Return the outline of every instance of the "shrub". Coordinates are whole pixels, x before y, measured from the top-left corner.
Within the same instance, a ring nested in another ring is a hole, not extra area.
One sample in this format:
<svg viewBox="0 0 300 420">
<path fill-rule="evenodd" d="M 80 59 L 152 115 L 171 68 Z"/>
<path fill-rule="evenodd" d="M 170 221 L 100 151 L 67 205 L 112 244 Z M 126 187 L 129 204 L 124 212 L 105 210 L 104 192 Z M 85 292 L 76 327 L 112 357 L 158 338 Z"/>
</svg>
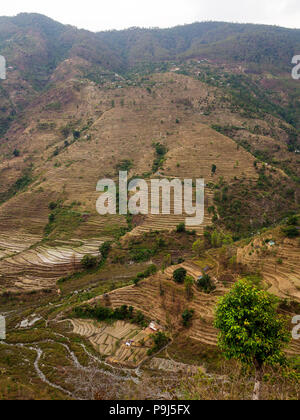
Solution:
<svg viewBox="0 0 300 420">
<path fill-rule="evenodd" d="M 295 215 L 291 216 L 290 216 L 287 222 L 287 225 L 292 226 L 297 226 L 298 224 L 298 217 Z"/>
<path fill-rule="evenodd" d="M 155 146 L 155 148 L 157 155 L 162 156 L 164 156 L 168 151 L 168 150 L 165 145 L 159 144 L 161 143 L 156 143 Z"/>
<path fill-rule="evenodd" d="M 81 264 L 83 268 L 88 269 L 96 267 L 98 263 L 98 261 L 97 257 L 90 255 L 85 255 L 81 261 Z"/>
<path fill-rule="evenodd" d="M 79 139 L 81 135 L 80 131 L 76 130 L 73 131 L 73 136 L 74 140 L 75 140 Z"/>
<path fill-rule="evenodd" d="M 165 146 L 160 143 L 154 143 L 153 146 L 155 149 L 156 153 L 156 157 L 153 163 L 152 168 L 152 172 L 154 173 L 156 172 L 162 167 L 165 160 L 165 155 L 167 154 L 168 150 Z"/>
<path fill-rule="evenodd" d="M 137 286 L 138 284 L 141 280 L 146 278 L 149 277 L 157 272 L 157 268 L 156 265 L 152 264 L 143 272 L 137 274 L 137 276 L 133 279 L 133 283 Z"/>
<path fill-rule="evenodd" d="M 178 268 L 180 269 L 175 270 L 173 274 L 173 278 L 175 282 L 179 284 L 183 284 L 186 276 L 187 275 L 187 271 L 183 268 Z"/>
<path fill-rule="evenodd" d="M 138 310 L 135 314 L 133 307 L 129 307 L 125 305 L 115 309 L 104 307 L 100 305 L 96 307 L 91 307 L 87 305 L 76 307 L 75 306 L 72 316 L 79 318 L 84 318 L 89 319 L 93 318 L 102 321 L 127 320 L 131 322 L 139 325 L 143 327 L 147 326 L 147 323 L 143 314 Z"/>
<path fill-rule="evenodd" d="M 20 151 L 18 149 L 14 149 L 13 154 L 15 157 L 19 157 L 20 155 Z"/>
<path fill-rule="evenodd" d="M 156 334 L 152 335 L 152 336 L 154 343 L 153 347 L 152 348 L 148 350 L 148 356 L 152 356 L 151 355 L 156 353 L 167 345 L 169 341 L 168 337 L 162 332 L 157 332 Z"/>
<path fill-rule="evenodd" d="M 104 242 L 99 248 L 99 252 L 101 253 L 103 259 L 106 259 L 107 258 L 109 253 L 111 249 L 111 242 L 107 241 L 108 242 Z"/>
<path fill-rule="evenodd" d="M 117 170 L 120 171 L 129 171 L 133 166 L 133 162 L 130 160 L 122 160 L 116 167 Z"/>
<path fill-rule="evenodd" d="M 186 276 L 184 281 L 186 294 L 187 298 L 187 299 L 191 299 L 193 296 L 193 292 L 194 278 L 190 276 Z"/>
<path fill-rule="evenodd" d="M 205 274 L 202 278 L 197 281 L 197 286 L 204 292 L 208 294 L 215 290 L 216 288 L 212 282 L 211 278 L 209 275 Z"/>
<path fill-rule="evenodd" d="M 134 262 L 142 262 L 149 261 L 154 254 L 154 250 L 153 250 L 146 248 L 142 248 L 140 249 L 135 249 L 131 250 L 130 254 Z"/>
<path fill-rule="evenodd" d="M 291 225 L 292 226 L 287 226 L 282 228 L 282 232 L 289 238 L 294 238 L 298 236 L 299 236 L 299 232 L 297 228 L 296 227 Z"/>
<path fill-rule="evenodd" d="M 69 125 L 63 127 L 61 127 L 60 132 L 64 138 L 66 138 L 70 135 L 71 129 Z"/>
<path fill-rule="evenodd" d="M 203 253 L 205 249 L 205 244 L 203 240 L 199 239 L 200 240 L 195 241 L 192 247 L 193 251 L 196 255 L 198 257 L 200 257 Z"/>
<path fill-rule="evenodd" d="M 178 233 L 182 233 L 186 232 L 185 222 L 184 224 L 183 222 L 179 224 L 176 228 L 176 232 Z"/>
<path fill-rule="evenodd" d="M 184 311 L 182 315 L 183 326 L 186 327 L 188 327 L 190 324 L 191 319 L 192 319 L 194 314 L 194 310 L 188 310 L 188 309 Z"/>
<path fill-rule="evenodd" d="M 49 219 L 49 223 L 53 223 L 55 219 L 55 215 L 52 213 L 51 213 L 48 218 Z"/>
<path fill-rule="evenodd" d="M 53 211 L 54 210 L 57 208 L 58 204 L 55 202 L 50 202 L 48 208 L 49 206 L 49 209 Z"/>
</svg>

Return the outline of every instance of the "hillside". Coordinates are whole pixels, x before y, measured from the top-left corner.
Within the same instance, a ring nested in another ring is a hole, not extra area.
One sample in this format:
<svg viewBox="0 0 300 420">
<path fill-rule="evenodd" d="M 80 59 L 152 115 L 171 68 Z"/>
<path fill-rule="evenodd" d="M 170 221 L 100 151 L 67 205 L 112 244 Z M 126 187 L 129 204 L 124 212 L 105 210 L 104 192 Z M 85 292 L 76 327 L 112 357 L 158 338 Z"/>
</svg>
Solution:
<svg viewBox="0 0 300 420">
<path fill-rule="evenodd" d="M 299 312 L 299 219 L 300 185 L 300 84 L 291 78 L 291 58 L 300 52 L 300 31 L 270 26 L 206 22 L 166 29 L 132 29 L 94 33 L 59 23 L 38 14 L 22 14 L 12 18 L 0 17 L 0 52 L 7 60 L 7 79 L 0 81 L 0 313 L 7 316 L 8 337 L 0 352 L 0 398 L 75 399 L 96 397 L 92 390 L 78 388 L 78 376 L 85 385 L 94 374 L 102 383 L 107 399 L 150 397 L 142 393 L 150 389 L 151 398 L 183 398 L 183 394 L 172 395 L 172 390 L 181 389 L 183 376 L 200 369 L 218 381 L 227 377 L 222 370 L 223 358 L 217 347 L 217 331 L 213 328 L 214 311 L 218 298 L 227 292 L 242 277 L 279 297 L 279 310 L 290 318 Z M 172 203 L 170 215 L 98 215 L 95 206 L 100 193 L 96 191 L 97 182 L 104 177 L 118 181 L 119 170 L 128 170 L 128 179 L 143 178 L 149 184 L 154 179 L 193 179 L 203 178 L 205 183 L 204 224 L 190 229 L 183 225 L 188 214 L 176 215 Z M 184 267 L 195 281 L 208 269 L 215 289 L 208 295 L 193 284 L 189 297 L 184 287 L 173 282 L 173 271 Z M 127 318 L 100 319 L 89 316 L 99 303 L 110 315 L 125 305 Z M 150 321 L 156 321 L 169 340 L 156 355 Z M 299 343 L 295 339 L 286 350 L 293 372 L 299 372 Z M 299 398 L 298 384 L 284 393 L 287 399 Z M 191 322 L 183 327 L 182 316 L 185 310 L 194 310 Z M 278 397 L 279 389 L 273 390 L 271 381 L 266 387 L 268 398 Z M 169 372 L 167 384 L 163 380 L 162 371 Z M 228 362 L 225 369 L 240 369 Z M 250 372 L 246 389 L 253 379 Z"/>
</svg>

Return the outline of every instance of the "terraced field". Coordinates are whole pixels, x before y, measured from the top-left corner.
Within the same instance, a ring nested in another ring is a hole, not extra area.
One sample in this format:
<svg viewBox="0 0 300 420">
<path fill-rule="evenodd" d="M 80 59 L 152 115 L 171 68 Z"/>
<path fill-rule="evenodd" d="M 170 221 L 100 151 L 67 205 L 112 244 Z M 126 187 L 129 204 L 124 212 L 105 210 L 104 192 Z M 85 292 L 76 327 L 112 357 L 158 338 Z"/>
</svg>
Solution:
<svg viewBox="0 0 300 420">
<path fill-rule="evenodd" d="M 121 365 L 133 368 L 139 366 L 147 357 L 147 352 L 151 347 L 152 341 L 150 336 L 153 332 L 147 328 L 143 330 L 137 326 L 123 321 L 118 321 L 111 325 L 94 321 L 75 319 L 70 320 L 73 326 L 73 332 L 89 339 L 89 340 L 97 351 L 103 356 L 105 356 L 108 363 Z"/>
<path fill-rule="evenodd" d="M 190 301 L 187 297 L 183 286 L 175 284 L 172 278 L 172 274 L 175 269 L 182 266 L 187 270 L 188 274 L 196 278 L 202 273 L 201 268 L 196 265 L 192 262 L 187 262 L 178 266 L 171 267 L 166 270 L 164 274 L 160 273 L 140 283 L 138 287 L 132 286 L 119 289 L 109 293 L 109 301 L 111 306 L 115 308 L 125 305 L 133 306 L 137 310 L 139 310 L 147 317 L 155 320 L 167 329 L 171 331 L 182 331 L 182 320 L 181 315 L 185 309 L 194 309 L 195 313 L 192 324 L 187 331 L 187 336 L 205 345 L 216 347 L 217 343 L 217 330 L 213 327 L 214 315 L 214 309 L 217 303 L 218 298 L 224 294 L 229 289 L 216 279 L 216 267 L 214 267 L 210 273 L 211 277 L 215 280 L 216 290 L 209 295 L 201 292 L 195 285 L 193 288 L 193 297 Z M 288 350 L 289 354 L 297 355 L 300 351 L 300 341 L 293 340 Z M 106 299 L 102 296 L 90 300 L 92 301 L 88 302 L 93 305 L 99 304 L 105 305 Z"/>
<path fill-rule="evenodd" d="M 161 177 L 188 179 L 204 178 L 206 185 L 222 177 L 229 182 L 235 177 L 258 178 L 253 165 L 254 158 L 242 148 L 238 148 L 235 142 L 207 126 L 198 108 L 199 102 L 212 103 L 216 100 L 216 90 L 199 81 L 182 75 L 170 73 L 152 75 L 148 80 L 156 87 L 151 95 L 141 82 L 138 87 L 122 83 L 122 89 L 108 82 L 101 89 L 96 83 L 89 80 L 66 80 L 63 65 L 57 71 L 55 77 L 57 84 L 55 89 L 43 93 L 31 105 L 26 116 L 26 128 L 16 122 L 7 133 L 11 143 L 20 150 L 22 156 L 2 161 L 0 168 L 9 183 L 17 173 L 33 164 L 30 183 L 24 191 L 20 191 L 0 206 L 0 281 L 2 289 L 19 290 L 33 290 L 53 285 L 56 279 L 74 271 L 83 252 L 95 250 L 94 238 L 104 241 L 116 237 L 120 228 L 126 226 L 126 219 L 120 216 L 100 217 L 95 208 L 99 193 L 95 191 L 98 180 L 107 177 L 116 179 L 118 165 L 126 159 L 131 162 L 129 177 L 153 174 L 153 163 L 156 158 L 154 144 L 158 142 L 165 146 L 167 151 L 164 161 L 158 171 Z M 84 220 L 75 226 L 65 224 L 65 232 L 57 231 L 52 233 L 51 240 L 62 240 L 68 244 L 65 249 L 55 245 L 53 250 L 38 244 L 44 236 L 44 231 L 50 214 L 49 203 L 61 200 L 65 206 L 75 205 L 74 209 Z M 151 230 L 172 230 L 186 218 L 174 215 L 172 207 L 170 216 L 147 215 L 130 234 L 135 236 Z M 207 186 L 205 197 L 205 219 L 203 225 L 194 227 L 198 234 L 203 234 L 203 227 L 212 223 L 207 210 L 212 203 L 212 192 Z M 45 111 L 48 103 L 61 103 L 61 109 Z M 86 248 L 73 250 L 72 242 L 80 240 Z M 0 151 L 4 155 L 8 153 L 7 144 L 3 143 Z M 80 138 L 74 139 L 72 133 L 74 129 L 80 131 Z M 67 137 L 63 138 L 61 129 L 67 127 Z M 80 60 L 73 65 L 78 69 L 83 64 Z M 217 167 L 216 174 L 211 173 L 213 164 Z M 24 237 L 24 245 L 19 244 Z M 185 106 L 186 101 L 192 106 Z"/>
<path fill-rule="evenodd" d="M 88 254 L 98 256 L 99 254 L 99 246 L 104 242 L 98 239 L 85 241 L 75 240 L 71 241 L 67 244 L 65 243 L 52 247 L 45 245 L 39 245 L 33 249 L 29 249 L 6 258 L 2 259 L 0 266 L 0 272 L 1 286 L 2 290 L 17 291 L 35 291 L 55 286 L 57 280 L 64 276 L 67 276 L 81 269 L 80 263 L 83 257 Z"/>
<path fill-rule="evenodd" d="M 262 273 L 264 279 L 269 286 L 269 291 L 283 298 L 291 299 L 300 302 L 300 289 L 299 240 L 285 238 L 276 231 L 254 239 L 249 245 L 239 249 L 237 253 L 238 261 L 249 266 L 253 269 Z M 265 243 L 266 239 L 275 240 L 275 245 L 271 246 Z"/>
<path fill-rule="evenodd" d="M 150 182 L 148 182 L 149 198 L 148 197 L 149 209 L 149 214 L 143 217 L 141 224 L 140 224 L 130 232 L 130 236 L 138 236 L 150 231 L 172 231 L 181 223 L 186 223 L 186 220 L 196 216 L 194 215 L 189 215 L 184 211 L 184 207 L 182 205 L 182 215 L 176 215 L 174 210 L 180 203 L 179 198 L 174 199 L 174 194 L 171 189 L 170 202 L 171 203 L 170 210 L 170 214 L 166 215 L 162 214 L 162 198 L 161 191 L 158 198 L 151 194 L 151 189 Z M 206 187 L 204 195 L 204 219 L 202 224 L 190 227 L 191 230 L 195 230 L 198 235 L 202 234 L 205 227 L 211 225 L 211 217 L 208 212 L 208 207 L 213 204 L 212 197 L 213 193 Z M 157 215 L 151 214 L 151 204 L 154 199 L 160 203 L 160 210 L 161 214 Z M 193 201 L 193 206 L 195 206 L 195 198 Z M 194 197 L 196 193 L 194 188 Z"/>
</svg>

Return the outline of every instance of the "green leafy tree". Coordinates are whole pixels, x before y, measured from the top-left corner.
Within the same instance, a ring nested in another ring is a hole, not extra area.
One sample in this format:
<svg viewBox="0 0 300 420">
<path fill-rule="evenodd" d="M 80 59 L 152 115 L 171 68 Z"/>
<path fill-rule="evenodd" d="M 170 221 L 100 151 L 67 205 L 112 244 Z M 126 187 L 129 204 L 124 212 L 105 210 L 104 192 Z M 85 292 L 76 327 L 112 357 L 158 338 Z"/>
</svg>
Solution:
<svg viewBox="0 0 300 420">
<path fill-rule="evenodd" d="M 220 233 L 216 230 L 211 234 L 211 244 L 214 248 L 218 248 L 221 247 L 222 242 L 222 238 Z"/>
<path fill-rule="evenodd" d="M 172 259 L 171 254 L 168 254 L 164 256 L 162 265 L 163 271 L 168 267 L 171 266 L 172 262 Z"/>
<path fill-rule="evenodd" d="M 185 290 L 187 298 L 187 299 L 191 299 L 193 296 L 193 292 L 194 278 L 190 276 L 186 276 L 184 280 Z"/>
<path fill-rule="evenodd" d="M 200 257 L 203 253 L 205 249 L 205 242 L 203 240 L 199 239 L 196 241 L 195 241 L 192 247 L 193 251 L 196 255 L 198 257 Z"/>
<path fill-rule="evenodd" d="M 183 284 L 186 276 L 187 275 L 187 271 L 183 268 L 182 267 L 174 271 L 173 276 L 174 281 L 179 284 Z"/>
<path fill-rule="evenodd" d="M 184 328 L 189 326 L 192 319 L 194 315 L 194 310 L 191 310 L 187 309 L 183 312 L 182 316 L 182 320 Z"/>
<path fill-rule="evenodd" d="M 147 354 L 150 356 L 156 353 L 165 347 L 166 347 L 169 342 L 169 338 L 167 337 L 165 333 L 159 331 L 155 334 L 154 334 L 150 337 L 152 338 L 154 343 L 152 348 L 148 350 Z"/>
<path fill-rule="evenodd" d="M 277 311 L 278 299 L 274 296 L 265 291 L 259 289 L 245 280 L 240 280 L 232 289 L 228 294 L 221 298 L 216 309 L 216 316 L 215 327 L 220 330 L 218 343 L 220 348 L 224 351 L 226 358 L 238 360 L 244 364 L 255 367 L 256 373 L 255 384 L 253 394 L 253 400 L 259 400 L 263 375 L 263 367 L 266 365 L 283 365 L 286 360 L 283 350 L 290 341 L 290 333 L 287 327 L 285 318 L 279 315 Z"/>
<path fill-rule="evenodd" d="M 96 267 L 98 263 L 98 261 L 97 257 L 90 255 L 85 255 L 81 261 L 81 264 L 83 268 L 88 269 Z"/>
<path fill-rule="evenodd" d="M 202 276 L 202 278 L 197 281 L 197 286 L 204 292 L 208 294 L 215 290 L 216 288 L 214 284 L 212 282 L 211 277 L 207 274 L 206 274 Z"/>
</svg>

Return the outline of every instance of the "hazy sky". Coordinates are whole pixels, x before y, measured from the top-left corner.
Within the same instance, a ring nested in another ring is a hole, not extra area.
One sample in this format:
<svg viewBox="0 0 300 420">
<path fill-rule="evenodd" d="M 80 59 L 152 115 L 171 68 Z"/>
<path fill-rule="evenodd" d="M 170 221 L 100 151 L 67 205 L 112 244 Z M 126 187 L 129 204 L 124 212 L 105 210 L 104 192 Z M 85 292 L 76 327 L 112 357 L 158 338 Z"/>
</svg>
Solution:
<svg viewBox="0 0 300 420">
<path fill-rule="evenodd" d="M 61 22 L 94 31 L 110 29 L 121 29 L 136 26 L 150 27 L 154 26 L 165 27 L 205 20 L 260 23 L 272 24 L 296 28 L 300 28 L 300 0 L 106 0 L 86 0 L 82 1 L 74 0 L 70 1 L 56 0 L 1 0 L 0 14 L 9 16 L 24 12 L 35 12 L 44 14 Z"/>
</svg>

